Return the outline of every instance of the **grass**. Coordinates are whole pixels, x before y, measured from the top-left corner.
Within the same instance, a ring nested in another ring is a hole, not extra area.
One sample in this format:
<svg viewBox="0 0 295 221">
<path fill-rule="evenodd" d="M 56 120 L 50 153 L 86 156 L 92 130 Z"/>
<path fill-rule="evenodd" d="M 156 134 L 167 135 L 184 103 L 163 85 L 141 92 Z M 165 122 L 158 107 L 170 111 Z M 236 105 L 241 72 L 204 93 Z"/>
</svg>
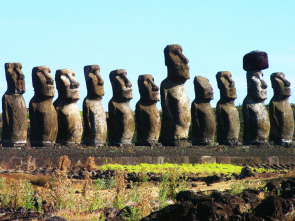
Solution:
<svg viewBox="0 0 295 221">
<path fill-rule="evenodd" d="M 234 173 L 240 173 L 243 167 L 235 165 L 227 164 L 180 164 L 182 165 L 175 164 L 166 163 L 162 164 L 148 164 L 130 165 L 108 164 L 102 165 L 100 168 L 103 170 L 115 170 L 119 169 L 126 170 L 129 172 L 134 172 L 138 174 L 147 173 L 157 173 L 155 174 L 170 173 L 172 169 L 179 174 L 189 175 L 193 175 L 206 176 L 215 174 L 218 175 L 222 174 L 227 175 Z M 259 169 L 255 168 L 257 173 L 261 173 L 266 172 L 271 170 L 261 168 Z"/>
<path fill-rule="evenodd" d="M 102 209 L 106 207 L 121 209 L 125 208 L 121 216 L 125 220 L 139 220 L 152 212 L 160 209 L 170 204 L 175 202 L 176 194 L 181 191 L 192 188 L 187 179 L 188 176 L 194 174 L 198 176 L 202 176 L 214 174 L 225 174 L 240 173 L 243 167 L 226 164 L 185 164 L 179 165 L 166 163 L 157 165 L 149 164 L 143 164 L 131 166 L 112 164 L 105 165 L 98 167 L 91 158 L 87 162 L 87 169 L 111 170 L 115 170 L 114 176 L 109 178 L 93 180 L 90 179 L 90 172 L 86 173 L 84 180 L 75 180 L 67 178 L 67 171 L 70 167 L 70 163 L 66 157 L 62 157 L 59 164 L 59 168 L 52 176 L 43 176 L 23 175 L 7 174 L 0 176 L 0 207 L 6 208 L 11 207 L 15 209 L 22 207 L 38 211 L 42 214 L 46 210 L 45 205 L 53 211 L 55 215 L 61 216 L 69 220 L 105 220 Z M 258 186 L 257 182 L 248 181 L 242 182 L 236 181 L 231 187 L 231 193 L 234 194 L 240 192 L 244 189 L 254 185 Z M 140 183 L 127 183 L 126 178 L 128 172 L 135 172 Z M 161 182 L 147 182 L 149 172 L 158 173 L 161 177 Z M 263 172 L 267 170 L 260 169 L 256 172 Z"/>
</svg>

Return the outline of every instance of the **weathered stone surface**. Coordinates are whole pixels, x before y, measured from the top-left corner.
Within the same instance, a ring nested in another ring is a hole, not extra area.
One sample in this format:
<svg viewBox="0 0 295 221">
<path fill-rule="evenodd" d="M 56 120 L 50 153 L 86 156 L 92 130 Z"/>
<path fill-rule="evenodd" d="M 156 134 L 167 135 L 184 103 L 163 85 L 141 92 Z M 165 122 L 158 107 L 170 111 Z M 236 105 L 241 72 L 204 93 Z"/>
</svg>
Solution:
<svg viewBox="0 0 295 221">
<path fill-rule="evenodd" d="M 243 68 L 245 71 L 249 71 L 262 70 L 266 69 L 269 67 L 268 60 L 268 56 L 266 52 L 255 50 L 257 51 L 252 51 L 244 56 L 243 59 Z"/>
<path fill-rule="evenodd" d="M 191 119 L 190 112 L 190 108 L 189 99 L 187 94 L 185 90 L 184 83 L 190 78 L 189 71 L 188 60 L 182 53 L 182 47 L 179 45 L 168 45 L 164 50 L 165 60 L 165 64 L 167 67 L 168 73 L 168 77 L 162 81 L 160 88 L 161 99 L 162 113 L 162 125 L 161 130 L 160 141 L 163 145 L 172 146 L 181 145 L 182 142 L 184 145 L 188 145 L 187 141 L 189 128 Z"/>
<path fill-rule="evenodd" d="M 237 98 L 235 84 L 231 77 L 231 73 L 227 71 L 221 71 L 216 74 L 217 83 L 220 90 L 220 99 L 217 104 L 216 108 L 217 126 L 217 140 L 219 144 L 232 145 L 236 145 L 240 143 L 238 141 L 240 129 L 240 123 L 238 111 L 234 104 L 234 100 Z"/>
<path fill-rule="evenodd" d="M 153 145 L 157 145 L 159 137 L 161 124 L 160 119 L 160 115 L 156 105 L 157 101 L 159 101 L 159 87 L 154 83 L 154 79 L 152 75 L 140 75 L 138 79 L 138 84 L 140 95 L 140 99 L 137 103 L 135 112 L 137 128 L 137 144 L 135 145 L 149 146 Z"/>
<path fill-rule="evenodd" d="M 270 128 L 270 140 L 274 141 L 277 145 L 291 145 L 293 137 L 294 131 L 294 119 L 293 112 L 291 106 L 289 102 L 289 98 L 291 95 L 290 82 L 286 80 L 285 75 L 280 72 L 276 72 L 271 75 L 271 79 L 272 85 L 274 91 L 274 95 L 271 100 L 269 106 L 269 114 L 271 127 Z"/>
<path fill-rule="evenodd" d="M 23 146 L 26 144 L 27 136 L 27 124 L 26 107 L 24 99 L 22 95 L 25 91 L 25 78 L 23 73 L 21 69 L 22 65 L 19 63 L 6 63 L 5 67 L 7 86 L 7 90 L 2 98 L 2 120 L 3 124 L 2 129 L 2 147 L 17 146 Z"/>
<path fill-rule="evenodd" d="M 127 74 L 126 70 L 122 69 L 118 69 L 111 72 L 109 76 L 112 86 L 113 92 L 113 96 L 108 105 L 109 113 L 108 123 L 109 133 L 109 144 L 115 146 L 127 146 L 132 145 L 132 140 L 135 129 L 135 124 L 134 120 L 133 113 L 129 104 L 129 101 L 133 98 L 132 91 L 132 86 L 131 82 L 127 78 Z"/>
<path fill-rule="evenodd" d="M 261 70 L 264 68 L 267 68 L 267 65 L 261 65 L 268 63 L 264 60 L 268 58 L 265 55 L 260 57 L 260 54 L 265 54 L 258 51 L 253 51 L 251 56 L 259 58 L 264 57 L 261 60 L 257 59 L 253 61 L 250 59 L 245 59 L 246 55 L 244 57 L 244 67 L 247 67 L 247 63 L 249 60 L 249 66 L 262 69 L 251 70 L 246 68 L 247 72 L 247 87 L 248 91 L 243 103 L 244 132 L 243 136 L 245 144 L 252 144 L 257 145 L 264 144 L 268 144 L 267 140 L 268 140 L 270 128 L 270 123 L 268 113 L 263 101 L 267 98 L 267 86 L 266 82 L 262 78 L 263 74 Z M 255 67 L 254 61 L 257 61 L 257 65 Z M 255 53 L 259 53 L 256 56 Z"/>
<path fill-rule="evenodd" d="M 192 145 L 205 145 L 214 144 L 214 139 L 216 128 L 215 118 L 210 102 L 213 98 L 213 90 L 207 78 L 200 76 L 196 76 L 194 80 L 195 95 L 195 99 L 192 103 L 191 107 L 192 125 Z"/>
<path fill-rule="evenodd" d="M 82 119 L 78 108 L 76 103 L 80 98 L 79 84 L 75 78 L 75 73 L 70 69 L 62 69 L 56 71 L 55 77 L 56 85 L 58 92 L 58 98 L 55 100 L 54 105 L 58 115 L 58 133 L 56 142 L 62 144 L 70 145 L 73 144 L 78 144 L 81 142 L 83 129 L 82 124 Z"/>
<path fill-rule="evenodd" d="M 55 143 L 57 136 L 58 127 L 57 114 L 55 109 L 52 103 L 52 100 L 55 94 L 54 86 L 54 82 L 49 68 L 45 66 L 40 66 L 38 67 L 34 67 L 32 71 L 32 77 L 33 85 L 35 93 L 29 104 L 30 128 L 30 138 L 31 146 L 51 146 Z"/>
<path fill-rule="evenodd" d="M 87 88 L 87 95 L 83 103 L 83 108 L 84 130 L 83 143 L 87 145 L 100 146 L 105 145 L 107 136 L 107 127 L 106 114 L 101 102 L 101 100 L 104 94 L 104 82 L 100 75 L 100 66 L 96 65 L 84 66 L 84 71 Z"/>
</svg>

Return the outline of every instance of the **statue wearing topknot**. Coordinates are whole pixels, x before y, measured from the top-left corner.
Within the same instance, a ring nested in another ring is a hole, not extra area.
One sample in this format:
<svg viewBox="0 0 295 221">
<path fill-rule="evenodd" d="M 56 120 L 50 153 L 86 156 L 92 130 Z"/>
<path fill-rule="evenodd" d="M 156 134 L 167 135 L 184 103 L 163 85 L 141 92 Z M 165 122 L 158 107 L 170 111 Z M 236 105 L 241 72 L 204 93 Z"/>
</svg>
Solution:
<svg viewBox="0 0 295 221">
<path fill-rule="evenodd" d="M 244 56 L 243 61 L 243 67 L 247 72 L 247 87 L 248 91 L 243 103 L 244 132 L 244 144 L 263 145 L 268 145 L 268 140 L 270 128 L 270 123 L 268 113 L 266 108 L 264 102 L 267 98 L 267 85 L 263 78 L 263 74 L 261 70 L 268 68 L 268 58 L 266 53 L 261 51 L 252 51 Z"/>
</svg>

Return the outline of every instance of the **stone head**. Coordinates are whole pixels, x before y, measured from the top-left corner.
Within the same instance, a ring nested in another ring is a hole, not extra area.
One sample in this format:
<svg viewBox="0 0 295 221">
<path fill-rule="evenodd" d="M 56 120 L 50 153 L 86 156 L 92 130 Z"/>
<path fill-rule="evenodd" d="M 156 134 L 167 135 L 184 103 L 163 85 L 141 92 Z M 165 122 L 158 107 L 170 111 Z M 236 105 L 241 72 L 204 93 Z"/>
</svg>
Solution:
<svg viewBox="0 0 295 221">
<path fill-rule="evenodd" d="M 236 90 L 234 81 L 232 80 L 232 76 L 230 72 L 228 71 L 221 71 L 216 74 L 216 76 L 218 87 L 220 90 L 220 99 L 231 100 L 233 100 L 237 98 Z"/>
<path fill-rule="evenodd" d="M 34 67 L 32 70 L 32 81 L 35 92 L 35 96 L 46 97 L 54 97 L 55 94 L 54 83 L 53 79 L 51 75 L 51 70 L 46 66 L 37 66 L 39 67 Z"/>
<path fill-rule="evenodd" d="M 141 98 L 139 99 L 143 100 L 152 101 L 156 102 L 159 101 L 159 87 L 154 83 L 154 79 L 152 75 L 140 75 L 138 78 L 138 85 Z"/>
<path fill-rule="evenodd" d="M 287 97 L 291 96 L 291 91 L 290 87 L 291 83 L 287 80 L 286 79 L 284 73 L 280 72 L 276 72 L 272 74 L 271 73 L 270 80 L 271 78 L 272 87 L 274 91 L 274 96 L 280 96 Z"/>
<path fill-rule="evenodd" d="M 126 70 L 122 69 L 111 71 L 109 77 L 111 82 L 113 93 L 113 98 L 118 100 L 127 101 L 132 99 L 133 98 L 132 91 L 132 85 L 130 81 L 128 79 Z"/>
<path fill-rule="evenodd" d="M 7 84 L 7 92 L 10 94 L 21 94 L 25 93 L 25 78 L 23 73 L 21 69 L 22 69 L 22 64 L 20 63 L 5 63 L 5 69 Z"/>
<path fill-rule="evenodd" d="M 98 65 L 90 65 L 84 67 L 84 72 L 87 89 L 88 92 L 87 97 L 93 98 L 97 98 L 102 99 L 102 98 L 104 95 L 104 82 L 100 74 L 100 66 Z"/>
<path fill-rule="evenodd" d="M 194 86 L 196 99 L 199 100 L 209 101 L 213 99 L 213 89 L 207 78 L 200 76 L 196 76 L 194 79 Z"/>
<path fill-rule="evenodd" d="M 76 101 L 80 99 L 80 97 L 79 84 L 75 78 L 75 74 L 73 70 L 69 69 L 59 69 L 61 70 L 57 70 L 55 76 L 56 85 L 58 92 L 59 99 L 60 98 L 64 100 L 75 101 Z"/>
<path fill-rule="evenodd" d="M 188 67 L 189 60 L 183 55 L 181 46 L 177 44 L 172 44 L 174 45 L 167 45 L 164 50 L 165 62 L 166 67 L 167 65 L 168 73 L 168 78 L 172 81 L 178 83 L 183 83 L 190 78 L 189 69 L 189 65 Z"/>
<path fill-rule="evenodd" d="M 259 101 L 263 101 L 267 99 L 267 85 L 265 81 L 263 79 L 263 75 L 262 71 L 247 71 L 247 80 L 248 96 L 252 97 L 254 100 Z"/>
</svg>

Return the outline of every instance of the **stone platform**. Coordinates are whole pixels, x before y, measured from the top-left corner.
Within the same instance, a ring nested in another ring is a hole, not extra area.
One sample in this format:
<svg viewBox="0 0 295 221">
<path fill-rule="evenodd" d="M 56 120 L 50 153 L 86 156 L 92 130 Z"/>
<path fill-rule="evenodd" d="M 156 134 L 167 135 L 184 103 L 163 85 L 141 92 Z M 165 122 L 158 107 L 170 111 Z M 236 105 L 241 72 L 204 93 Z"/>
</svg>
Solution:
<svg viewBox="0 0 295 221">
<path fill-rule="evenodd" d="M 289 165 L 295 163 L 295 148 L 288 148 L 280 146 L 263 147 L 251 146 L 245 146 L 231 147 L 221 146 L 213 147 L 193 146 L 188 148 L 172 147 L 134 147 L 128 148 L 106 147 L 97 148 L 80 146 L 73 148 L 66 147 L 44 148 L 34 148 L 30 147 L 22 148 L 2 148 L 0 156 L 0 165 L 2 168 L 19 169 L 24 169 L 32 167 L 58 167 L 59 157 L 67 155 L 71 161 L 72 165 L 84 164 L 89 157 L 94 157 L 96 165 L 111 164 L 136 165 L 142 163 L 156 164 L 169 163 L 179 164 L 186 163 L 196 164 L 197 163 L 223 163 L 239 165 Z"/>
</svg>

